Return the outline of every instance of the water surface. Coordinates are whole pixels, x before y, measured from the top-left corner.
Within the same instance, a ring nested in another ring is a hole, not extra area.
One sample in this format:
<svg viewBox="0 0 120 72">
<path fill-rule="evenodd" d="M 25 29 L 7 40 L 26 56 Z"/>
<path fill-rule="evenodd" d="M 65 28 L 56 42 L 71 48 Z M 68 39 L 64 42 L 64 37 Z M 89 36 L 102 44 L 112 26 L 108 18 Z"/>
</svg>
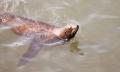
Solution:
<svg viewBox="0 0 120 72">
<path fill-rule="evenodd" d="M 46 48 L 42 49 L 40 53 L 33 59 L 35 60 L 28 64 L 23 68 L 18 68 L 16 64 L 17 64 L 22 55 L 27 49 L 29 47 L 29 43 L 25 44 L 20 42 L 19 40 L 20 36 L 15 35 L 14 33 L 7 29 L 3 30 L 4 29 L 0 29 L 0 72 L 115 72 L 113 71 L 118 72 L 120 71 L 120 55 L 119 57 L 120 51 L 120 12 L 119 7 L 120 1 L 118 0 L 73 0 L 23 0 L 1 0 L 0 3 L 0 7 L 1 11 L 0 12 L 4 12 L 4 11 L 8 12 L 35 20 L 38 20 L 46 22 L 52 24 L 52 25 L 63 26 L 67 24 L 78 24 L 80 25 L 80 29 L 76 35 L 76 37 L 68 43 L 62 46 L 58 46 L 50 48 Z"/>
</svg>

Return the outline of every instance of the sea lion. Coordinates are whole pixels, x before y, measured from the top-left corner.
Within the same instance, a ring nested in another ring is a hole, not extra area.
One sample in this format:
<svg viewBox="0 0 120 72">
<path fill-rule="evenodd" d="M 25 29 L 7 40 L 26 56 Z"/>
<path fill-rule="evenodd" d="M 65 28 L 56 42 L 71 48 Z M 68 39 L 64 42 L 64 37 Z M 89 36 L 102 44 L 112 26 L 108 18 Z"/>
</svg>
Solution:
<svg viewBox="0 0 120 72">
<path fill-rule="evenodd" d="M 10 26 L 11 30 L 18 35 L 24 36 L 30 38 L 31 43 L 29 48 L 25 54 L 23 54 L 22 59 L 21 57 L 19 64 L 18 62 L 18 66 L 20 66 L 24 65 L 29 62 L 32 58 L 36 56 L 40 50 L 40 49 L 46 45 L 50 45 L 53 44 L 51 45 L 58 44 L 65 44 L 63 43 L 67 42 L 74 37 L 79 28 L 79 25 L 75 25 L 69 24 L 71 25 L 67 25 L 64 27 L 59 27 L 48 24 L 40 21 L 36 21 L 22 17 L 13 15 L 14 14 L 5 13 L 3 14 L 1 14 L 0 17 L 0 25 L 9 26 Z"/>
</svg>

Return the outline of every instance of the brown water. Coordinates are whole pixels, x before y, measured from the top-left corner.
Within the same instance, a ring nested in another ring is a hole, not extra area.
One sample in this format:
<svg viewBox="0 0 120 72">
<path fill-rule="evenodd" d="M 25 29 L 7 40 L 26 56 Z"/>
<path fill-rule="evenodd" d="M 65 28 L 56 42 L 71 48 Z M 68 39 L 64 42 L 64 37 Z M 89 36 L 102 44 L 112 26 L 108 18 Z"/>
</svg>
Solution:
<svg viewBox="0 0 120 72">
<path fill-rule="evenodd" d="M 0 7 L 1 11 L 0 12 L 5 11 L 10 12 L 14 14 L 37 20 L 43 21 L 51 24 L 59 26 L 63 26 L 70 23 L 75 24 L 79 24 L 81 27 L 76 36 L 73 40 L 63 46 L 58 46 L 50 48 L 46 48 L 42 50 L 41 51 L 38 56 L 33 59 L 35 60 L 28 64 L 23 68 L 18 68 L 16 65 L 24 52 L 26 51 L 29 46 L 29 43 L 22 45 L 18 39 L 20 38 L 20 37 L 16 35 L 9 30 L 6 30 L 0 29 L 0 72 L 120 72 L 120 55 L 119 57 L 120 51 L 120 12 L 119 7 L 120 1 L 118 0 L 67 0 L 0 0 Z"/>
</svg>

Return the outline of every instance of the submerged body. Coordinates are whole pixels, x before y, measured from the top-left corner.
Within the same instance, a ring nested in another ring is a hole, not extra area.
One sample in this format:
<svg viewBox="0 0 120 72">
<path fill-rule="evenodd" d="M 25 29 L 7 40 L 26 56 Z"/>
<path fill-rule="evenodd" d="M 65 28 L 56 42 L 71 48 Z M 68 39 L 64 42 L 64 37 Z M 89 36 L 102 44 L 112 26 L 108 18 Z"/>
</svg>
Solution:
<svg viewBox="0 0 120 72">
<path fill-rule="evenodd" d="M 25 18 L 18 16 L 13 15 L 8 13 L 3 13 L 5 14 L 0 15 L 0 25 L 9 26 L 10 26 L 11 30 L 18 35 L 23 36 L 30 38 L 31 44 L 30 43 L 30 48 L 28 50 L 22 57 L 19 63 L 17 64 L 20 66 L 25 64 L 29 62 L 30 60 L 31 59 L 37 55 L 41 48 L 45 46 L 45 45 L 54 44 L 63 44 L 68 41 L 75 36 L 76 32 L 78 31 L 79 27 L 78 25 L 67 25 L 64 27 L 58 27 L 51 25 L 48 24 L 43 22 L 38 21 L 34 21 L 30 19 Z"/>
</svg>

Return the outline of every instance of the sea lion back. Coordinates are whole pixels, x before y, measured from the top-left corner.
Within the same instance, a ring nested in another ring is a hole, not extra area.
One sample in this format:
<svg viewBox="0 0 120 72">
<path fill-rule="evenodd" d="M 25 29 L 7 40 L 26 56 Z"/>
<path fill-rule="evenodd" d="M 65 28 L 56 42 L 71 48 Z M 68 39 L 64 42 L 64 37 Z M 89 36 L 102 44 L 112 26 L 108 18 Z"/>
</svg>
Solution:
<svg viewBox="0 0 120 72">
<path fill-rule="evenodd" d="M 47 32 L 51 32 L 52 30 L 55 26 L 50 25 L 46 23 L 40 21 L 36 21 L 22 17 L 13 15 L 8 13 L 3 13 L 5 14 L 0 15 L 0 24 L 11 26 L 14 33 L 15 32 L 17 34 L 21 35 L 34 32 L 45 32 L 43 31 Z"/>
</svg>

